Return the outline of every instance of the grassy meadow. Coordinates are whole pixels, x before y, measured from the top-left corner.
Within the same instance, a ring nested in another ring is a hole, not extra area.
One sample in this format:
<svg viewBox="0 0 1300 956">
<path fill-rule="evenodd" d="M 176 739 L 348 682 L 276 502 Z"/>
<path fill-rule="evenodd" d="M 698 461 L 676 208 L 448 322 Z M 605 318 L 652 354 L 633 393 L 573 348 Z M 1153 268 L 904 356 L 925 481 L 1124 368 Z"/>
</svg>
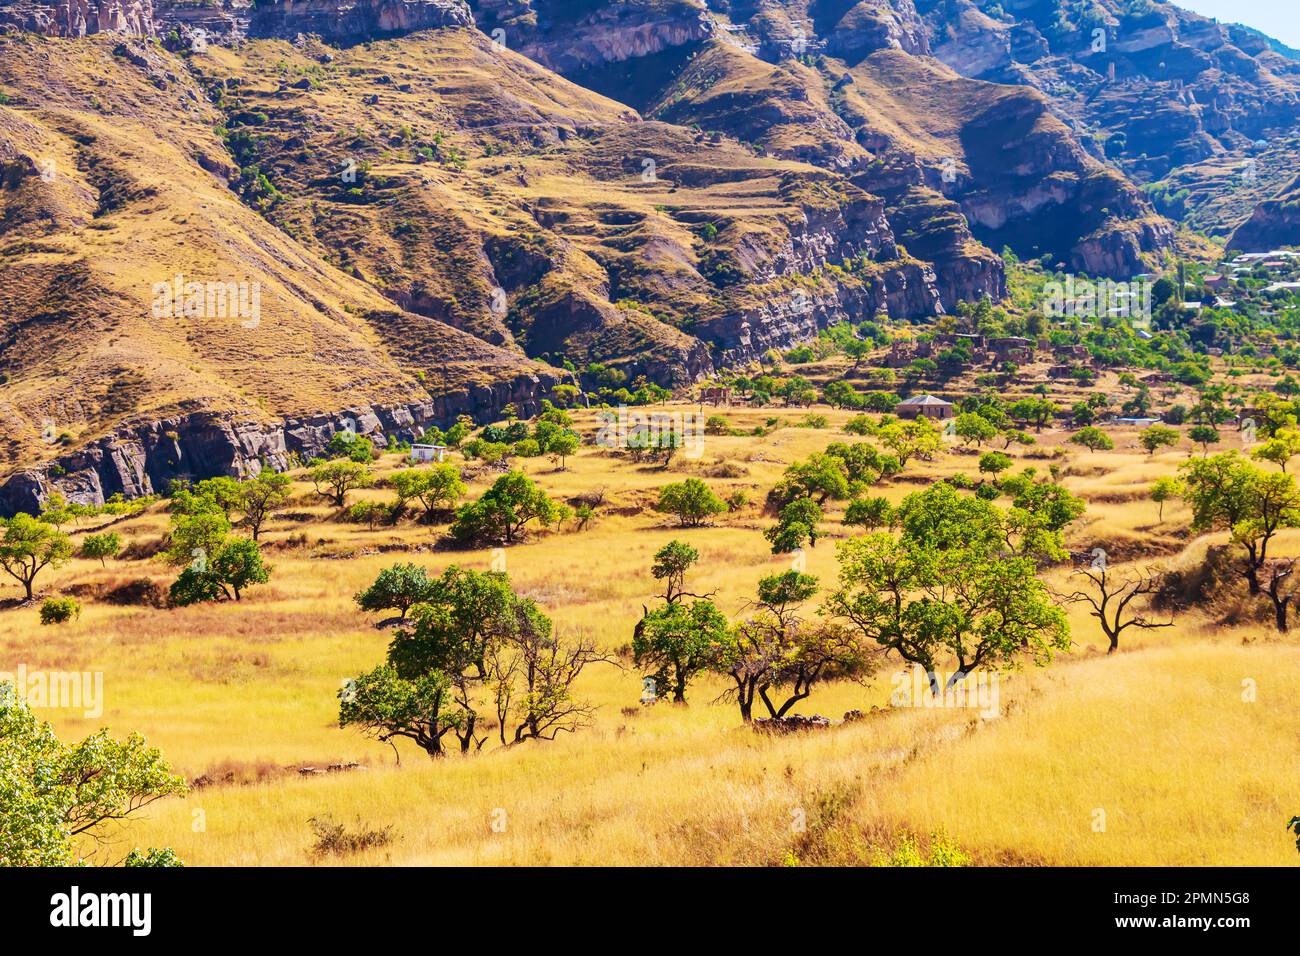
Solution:
<svg viewBox="0 0 1300 956">
<path fill-rule="evenodd" d="M 304 482 L 262 535 L 274 575 L 240 602 L 168 609 L 110 606 L 93 598 L 113 586 L 146 577 L 167 585 L 176 575 L 160 556 L 95 562 L 77 559 L 37 580 L 45 593 L 80 595 L 85 607 L 79 621 L 43 628 L 35 606 L 0 610 L 0 667 L 104 673 L 104 711 L 98 718 L 57 707 L 40 711 L 66 740 L 107 725 L 117 735 L 141 731 L 192 784 L 189 794 L 154 804 L 93 849 L 96 860 L 120 859 L 132 846 L 170 846 L 190 865 L 398 864 L 403 865 L 768 865 L 871 864 L 912 835 L 924 846 L 936 833 L 956 842 L 974 863 L 1045 865 L 1296 865 L 1297 855 L 1284 823 L 1300 810 L 1300 642 L 1249 607 L 1219 604 L 1178 614 L 1174 628 L 1125 631 L 1119 653 L 1108 657 L 1100 630 L 1078 605 L 1069 608 L 1074 647 L 1050 665 L 1001 675 L 999 718 L 983 720 L 975 710 L 889 707 L 896 657 L 867 684 L 821 685 L 798 711 L 837 718 L 855 708 L 867 717 L 819 732 L 770 737 L 745 729 L 733 704 L 713 703 L 725 684 L 709 677 L 691 686 L 689 706 L 640 706 L 641 678 L 631 665 L 595 664 L 585 671 L 576 690 L 599 707 L 593 726 L 561 739 L 434 761 L 412 746 L 382 744 L 336 725 L 340 683 L 380 662 L 389 637 L 351 598 L 392 562 L 414 561 L 437 573 L 452 563 L 483 570 L 503 561 L 515 588 L 539 601 L 562 634 L 591 634 L 607 650 L 623 648 L 657 588 L 648 571 L 655 551 L 676 536 L 699 548 L 702 560 L 687 582 L 735 619 L 762 576 L 789 568 L 791 557 L 770 555 L 761 500 L 787 465 L 848 436 L 840 428 L 850 413 L 820 409 L 828 428 L 801 427 L 800 409 L 719 409 L 740 430 L 780 417 L 784 426 L 764 437 L 707 436 L 700 458 L 676 457 L 666 470 L 585 445 L 562 471 L 546 458 L 518 460 L 527 473 L 560 499 L 604 488 L 605 500 L 587 529 L 538 532 L 505 551 L 446 549 L 443 526 L 342 524 Z M 1136 445 L 1136 431 L 1115 430 L 1116 450 L 1094 453 L 1061 444 L 1068 432 L 1046 429 L 1035 446 L 1011 452 L 1019 465 L 1061 466 L 1063 483 L 1089 504 L 1066 538 L 1074 552 L 1104 547 L 1115 565 L 1134 560 L 1192 567 L 1215 539 L 1191 538 L 1185 506 L 1167 502 L 1161 522 L 1145 490 L 1188 458 L 1189 444 L 1150 457 Z M 702 529 L 682 530 L 651 508 L 660 485 L 694 474 L 723 495 L 744 489 L 750 503 Z M 343 855 L 314 855 L 310 818 L 327 816 L 351 829 L 391 830 L 387 845 Z M 936 477 L 976 469 L 977 454 L 952 448 L 873 490 L 897 501 Z M 828 586 L 836 579 L 835 542 L 851 534 L 832 502 L 821 541 L 806 553 L 806 569 Z M 167 533 L 167 512 L 160 506 L 111 525 L 130 544 L 149 545 Z M 1054 588 L 1071 590 L 1065 565 L 1045 575 Z M 1300 553 L 1300 530 L 1281 536 L 1282 553 Z M 404 466 L 401 456 L 388 454 L 375 467 L 380 475 Z M 472 479 L 471 497 L 482 493 L 496 473 Z M 376 487 L 351 495 L 388 500 L 393 492 Z M 594 433 L 594 413 L 581 412 L 579 430 Z"/>
</svg>

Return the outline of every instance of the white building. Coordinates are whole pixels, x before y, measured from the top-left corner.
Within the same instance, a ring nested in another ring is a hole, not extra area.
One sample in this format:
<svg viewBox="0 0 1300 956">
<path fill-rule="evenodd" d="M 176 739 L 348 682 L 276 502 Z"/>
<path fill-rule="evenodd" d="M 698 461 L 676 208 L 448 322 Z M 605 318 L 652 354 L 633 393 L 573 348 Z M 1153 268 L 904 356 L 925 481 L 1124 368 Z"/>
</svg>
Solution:
<svg viewBox="0 0 1300 956">
<path fill-rule="evenodd" d="M 409 460 L 413 462 L 444 462 L 447 446 L 436 444 L 424 444 L 416 443 L 411 446 Z"/>
</svg>

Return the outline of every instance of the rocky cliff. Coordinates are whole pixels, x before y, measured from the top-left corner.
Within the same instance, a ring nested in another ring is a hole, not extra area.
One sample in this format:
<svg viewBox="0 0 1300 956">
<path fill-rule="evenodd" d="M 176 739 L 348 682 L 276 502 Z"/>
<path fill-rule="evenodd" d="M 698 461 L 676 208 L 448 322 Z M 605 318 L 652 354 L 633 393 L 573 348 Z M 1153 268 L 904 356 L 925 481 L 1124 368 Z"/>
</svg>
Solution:
<svg viewBox="0 0 1300 956">
<path fill-rule="evenodd" d="M 1267 141 L 1291 140 L 1291 156 L 1300 142 L 1300 62 L 1282 55 L 1258 32 L 1218 23 L 1172 4 L 1153 0 L 1100 0 L 1068 5 L 1041 0 L 917 0 L 934 54 L 964 76 L 1031 87 L 1048 99 L 1054 113 L 1071 125 L 1094 155 L 1114 162 L 1137 183 L 1153 183 L 1158 196 L 1177 194 L 1176 202 L 1161 204 L 1170 214 L 1189 217 L 1197 226 L 1219 229 L 1236 215 L 1239 222 L 1250 206 L 1231 200 L 1243 191 L 1242 171 L 1260 156 Z M 1226 199 L 1230 205 L 1246 205 L 1241 213 L 1218 211 Z M 1272 182 L 1271 170 L 1258 172 Z"/>
<path fill-rule="evenodd" d="M 198 480 L 223 475 L 245 477 L 266 468 L 282 470 L 322 453 L 336 431 L 352 430 L 384 445 L 388 438 L 415 441 L 430 426 L 448 427 L 463 413 L 482 419 L 496 417 L 509 404 L 525 417 L 536 413 L 547 390 L 561 380 L 561 374 L 544 372 L 471 388 L 420 402 L 391 406 L 361 405 L 319 415 L 268 421 L 203 411 L 125 426 L 85 447 L 43 463 L 40 467 L 20 470 L 0 483 L 0 516 L 23 510 L 33 514 L 54 489 L 70 500 L 99 505 L 115 493 L 130 498 L 164 491 L 172 479 Z"/>
<path fill-rule="evenodd" d="M 1228 245 L 1229 249 L 1247 252 L 1266 252 L 1285 247 L 1300 247 L 1300 177 L 1298 177 L 1278 195 L 1258 205 L 1248 220 L 1239 227 L 1233 235 Z"/>
<path fill-rule="evenodd" d="M 200 29 L 212 42 L 240 36 L 293 38 L 299 34 L 313 33 L 327 39 L 344 42 L 438 27 L 471 25 L 472 18 L 463 0 L 263 0 L 257 4 L 249 0 L 3 0 L 0 4 L 0 26 L 51 36 L 76 37 L 105 33 L 145 36 L 162 35 L 175 28 L 188 34 Z"/>
<path fill-rule="evenodd" d="M 48 36 L 77 37 L 106 32 L 134 35 L 152 35 L 154 14 L 152 0 L 51 0 L 6 0 L 0 4 L 0 28 L 9 28 Z"/>
</svg>

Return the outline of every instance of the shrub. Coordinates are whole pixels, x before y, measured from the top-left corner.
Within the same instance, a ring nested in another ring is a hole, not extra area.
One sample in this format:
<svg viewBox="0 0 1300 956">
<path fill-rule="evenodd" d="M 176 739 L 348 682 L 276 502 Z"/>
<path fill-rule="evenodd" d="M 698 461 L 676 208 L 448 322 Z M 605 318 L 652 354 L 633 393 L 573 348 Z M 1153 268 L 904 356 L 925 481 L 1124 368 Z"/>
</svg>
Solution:
<svg viewBox="0 0 1300 956">
<path fill-rule="evenodd" d="M 903 833 L 899 844 L 890 854 L 878 853 L 872 866 L 887 867 L 958 867 L 970 865 L 970 858 L 957 844 L 942 832 L 931 835 L 928 855 L 919 847 L 915 838 L 909 833 Z"/>
<path fill-rule="evenodd" d="M 47 598 L 42 604 L 40 610 L 40 620 L 42 625 L 65 623 L 79 617 L 82 607 L 76 599 L 69 597 L 61 598 Z"/>
<path fill-rule="evenodd" d="M 863 436 L 869 436 L 873 431 L 875 426 L 873 421 L 868 415 L 856 415 L 843 425 L 843 430 L 848 433 Z"/>
<path fill-rule="evenodd" d="M 391 826 L 378 829 L 370 829 L 359 820 L 355 831 L 349 832 L 345 826 L 337 823 L 331 817 L 327 816 L 309 818 L 309 824 L 316 839 L 311 850 L 316 856 L 331 855 L 340 856 L 389 845 L 393 839 Z"/>
<path fill-rule="evenodd" d="M 731 426 L 729 422 L 725 417 L 718 415 L 712 415 L 707 418 L 704 428 L 705 435 L 729 435 L 731 432 Z"/>
</svg>

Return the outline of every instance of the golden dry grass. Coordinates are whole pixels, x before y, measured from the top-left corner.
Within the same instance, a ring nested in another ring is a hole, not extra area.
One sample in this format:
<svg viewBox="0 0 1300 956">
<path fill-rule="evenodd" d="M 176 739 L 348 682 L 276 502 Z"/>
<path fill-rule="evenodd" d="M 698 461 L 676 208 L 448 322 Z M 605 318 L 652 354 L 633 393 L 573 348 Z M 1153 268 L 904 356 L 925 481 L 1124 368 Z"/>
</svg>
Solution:
<svg viewBox="0 0 1300 956">
<path fill-rule="evenodd" d="M 335 725 L 339 683 L 380 660 L 388 637 L 353 607 L 350 596 L 392 561 L 413 560 L 437 571 L 454 562 L 485 570 L 492 552 L 433 550 L 441 531 L 411 524 L 374 530 L 335 522 L 301 484 L 296 499 L 265 535 L 275 576 L 240 603 L 161 611 L 88 603 L 79 622 L 40 628 L 35 608 L 0 611 L 0 661 L 32 668 L 104 672 L 106 705 L 99 720 L 57 709 L 43 712 L 66 737 L 104 725 L 119 734 L 140 729 L 190 780 L 206 775 L 219 781 L 157 805 L 116 835 L 118 846 L 170 845 L 190 864 L 292 865 L 314 862 L 308 818 L 327 814 L 349 827 L 393 827 L 393 844 L 325 862 L 367 864 L 801 864 L 870 862 L 906 829 L 924 838 L 941 829 L 982 863 L 1294 865 L 1297 856 L 1284 828 L 1300 792 L 1296 726 L 1300 657 L 1295 639 L 1254 624 L 1226 629 L 1196 611 L 1184 614 L 1173 629 L 1126 633 L 1119 655 L 1105 657 L 1101 636 L 1078 608 L 1069 611 L 1076 647 L 1050 667 L 1005 675 L 999 687 L 1003 717 L 985 721 L 969 709 L 888 708 L 894 661 L 867 687 L 847 682 L 819 688 L 800 710 L 837 717 L 851 709 L 886 708 L 860 722 L 813 734 L 770 739 L 745 730 L 732 706 L 710 703 L 724 687 L 714 679 L 693 685 L 689 707 L 639 707 L 640 676 L 614 666 L 592 666 L 578 690 L 599 706 L 594 727 L 561 740 L 433 762 L 414 749 L 393 750 Z M 847 413 L 832 412 L 830 430 L 784 427 L 765 438 L 709 436 L 701 460 L 678 459 L 665 471 L 585 448 L 563 473 L 537 458 L 526 469 L 558 497 L 605 487 L 607 500 L 589 531 L 538 534 L 505 553 L 512 582 L 544 605 L 562 632 L 591 634 L 611 650 L 625 644 L 654 587 L 647 571 L 654 551 L 673 537 L 687 538 L 703 555 L 693 583 L 735 616 L 761 576 L 788 567 L 759 537 L 770 521 L 754 503 L 710 528 L 680 532 L 648 507 L 658 486 L 687 474 L 711 475 L 723 461 L 744 473 L 707 479 L 721 494 L 742 488 L 757 503 L 787 464 L 840 439 Z M 1074 549 L 1150 541 L 1186 545 L 1186 513 L 1168 506 L 1162 525 L 1140 493 L 1155 476 L 1173 472 L 1187 451 L 1149 457 L 1120 443 L 1115 452 L 1061 456 L 1067 485 L 1094 501 L 1069 542 Z M 52 592 L 173 573 L 158 561 L 76 562 L 40 582 Z M 156 511 L 114 526 L 129 540 L 147 542 L 165 531 L 165 515 Z M 807 554 L 808 570 L 829 584 L 835 573 L 833 542 L 825 541 Z M 974 469 L 975 457 L 950 453 L 918 469 L 930 476 Z M 793 424 L 803 411 L 724 411 L 736 426 L 753 427 L 771 414 Z M 304 776 L 297 768 L 354 762 L 363 770 Z M 885 490 L 894 499 L 921 485 L 899 481 Z M 1065 587 L 1066 568 L 1048 575 L 1054 586 Z M 1289 536 L 1283 550 L 1300 552 L 1300 536 Z M 1093 832 L 1098 809 L 1105 813 L 1105 832 Z M 830 519 L 831 539 L 846 532 Z M 401 465 L 389 455 L 379 471 Z"/>
</svg>

